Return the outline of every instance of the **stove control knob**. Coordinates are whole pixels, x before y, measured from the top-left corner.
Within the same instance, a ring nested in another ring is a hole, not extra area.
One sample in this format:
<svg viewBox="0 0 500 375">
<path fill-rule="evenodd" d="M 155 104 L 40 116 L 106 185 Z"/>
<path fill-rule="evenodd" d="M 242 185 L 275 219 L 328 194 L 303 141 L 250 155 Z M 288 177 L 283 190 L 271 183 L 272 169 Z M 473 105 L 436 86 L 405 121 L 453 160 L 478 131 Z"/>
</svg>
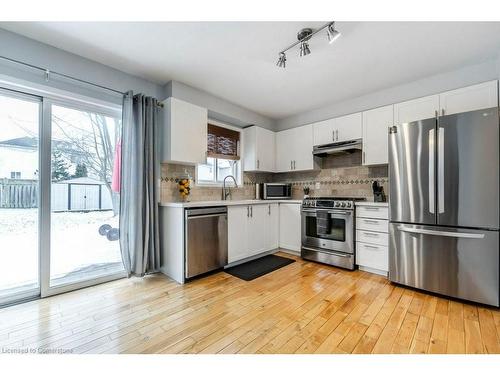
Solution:
<svg viewBox="0 0 500 375">
<path fill-rule="evenodd" d="M 349 209 L 351 206 L 351 202 L 347 202 L 346 205 Z"/>
<path fill-rule="evenodd" d="M 341 205 L 341 207 L 346 207 L 346 203 L 344 202 L 342 202 Z"/>
</svg>

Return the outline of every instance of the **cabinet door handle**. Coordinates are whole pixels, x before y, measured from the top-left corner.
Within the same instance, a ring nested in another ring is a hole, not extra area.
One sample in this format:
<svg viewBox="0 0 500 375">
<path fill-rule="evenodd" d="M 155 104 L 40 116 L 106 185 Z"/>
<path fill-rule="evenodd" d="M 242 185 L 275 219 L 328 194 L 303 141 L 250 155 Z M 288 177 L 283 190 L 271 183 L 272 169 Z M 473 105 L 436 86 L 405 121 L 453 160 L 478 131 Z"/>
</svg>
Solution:
<svg viewBox="0 0 500 375">
<path fill-rule="evenodd" d="M 250 216 L 253 217 L 253 206 L 250 206 Z"/>
<path fill-rule="evenodd" d="M 336 131 L 336 141 L 338 141 L 338 128 Z"/>
<path fill-rule="evenodd" d="M 335 141 L 335 130 L 332 130 L 332 141 Z"/>
<path fill-rule="evenodd" d="M 365 164 L 365 159 L 366 159 L 365 155 L 365 151 L 363 151 L 362 156 L 362 163 Z"/>
<path fill-rule="evenodd" d="M 271 208 L 269 204 L 268 207 L 268 215 L 271 215 Z"/>
<path fill-rule="evenodd" d="M 445 114 L 445 110 L 446 109 L 442 108 L 442 112 L 441 115 L 444 116 Z"/>
<path fill-rule="evenodd" d="M 257 158 L 257 169 L 259 169 L 260 163 L 260 162 Z"/>
<path fill-rule="evenodd" d="M 293 164 L 294 167 L 293 168 L 295 171 L 296 167 L 296 162 L 294 159 Z"/>
<path fill-rule="evenodd" d="M 290 164 L 290 168 L 292 171 L 293 167 L 293 162 L 291 159 Z"/>
</svg>

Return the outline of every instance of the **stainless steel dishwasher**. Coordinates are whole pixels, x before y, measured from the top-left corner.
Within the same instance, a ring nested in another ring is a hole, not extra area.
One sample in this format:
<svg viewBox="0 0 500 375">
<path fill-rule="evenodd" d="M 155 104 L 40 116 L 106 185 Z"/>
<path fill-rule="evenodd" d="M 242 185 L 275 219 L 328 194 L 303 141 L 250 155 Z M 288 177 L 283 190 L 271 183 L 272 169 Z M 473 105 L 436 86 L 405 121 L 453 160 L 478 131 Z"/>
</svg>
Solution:
<svg viewBox="0 0 500 375">
<path fill-rule="evenodd" d="M 228 207 L 212 207 L 208 208 L 189 208 L 185 210 L 185 278 L 191 278 L 198 275 L 224 267 L 228 262 L 227 208 Z"/>
</svg>

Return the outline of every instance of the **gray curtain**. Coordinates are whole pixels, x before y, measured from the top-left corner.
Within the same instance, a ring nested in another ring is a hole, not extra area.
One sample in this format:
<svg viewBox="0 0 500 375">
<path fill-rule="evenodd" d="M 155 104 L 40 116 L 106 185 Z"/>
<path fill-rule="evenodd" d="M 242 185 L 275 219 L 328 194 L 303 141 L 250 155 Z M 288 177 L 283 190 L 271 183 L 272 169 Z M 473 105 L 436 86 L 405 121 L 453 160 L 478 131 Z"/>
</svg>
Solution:
<svg viewBox="0 0 500 375">
<path fill-rule="evenodd" d="M 157 137 L 159 113 L 158 101 L 154 98 L 130 92 L 124 96 L 123 110 L 120 205 L 120 244 L 123 262 L 129 277 L 133 275 L 139 276 L 158 271 L 160 266 L 159 232 L 158 213 L 158 188 L 157 181 L 159 174 L 159 164 L 157 158 Z"/>
</svg>

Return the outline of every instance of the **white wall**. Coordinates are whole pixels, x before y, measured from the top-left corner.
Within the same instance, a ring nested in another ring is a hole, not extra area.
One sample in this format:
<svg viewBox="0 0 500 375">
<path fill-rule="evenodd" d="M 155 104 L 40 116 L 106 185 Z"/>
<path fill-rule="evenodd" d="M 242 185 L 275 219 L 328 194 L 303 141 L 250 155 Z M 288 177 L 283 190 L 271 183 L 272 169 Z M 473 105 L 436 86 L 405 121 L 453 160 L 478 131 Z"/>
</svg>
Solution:
<svg viewBox="0 0 500 375">
<path fill-rule="evenodd" d="M 275 120 L 268 118 L 224 99 L 218 97 L 206 92 L 177 81 L 170 81 L 165 85 L 163 94 L 165 98 L 172 96 L 179 99 L 195 104 L 208 109 L 208 113 L 209 117 L 223 122 L 232 124 L 241 127 L 249 125 L 257 125 L 265 128 L 274 130 L 275 126 Z"/>
<path fill-rule="evenodd" d="M 282 119 L 276 121 L 275 130 L 282 130 L 310 123 L 340 116 L 386 105 L 462 87 L 482 82 L 500 78 L 500 56 L 499 58 L 464 67 L 460 69 L 435 75 L 405 84 L 386 89 L 369 94 L 336 103 Z"/>
<path fill-rule="evenodd" d="M 162 85 L 154 83 L 82 57 L 0 28 L 0 56 L 17 60 L 61 73 L 83 80 L 88 81 L 123 92 L 131 90 L 162 99 L 163 89 Z M 67 89 L 68 83 L 54 81 L 46 83 L 42 74 L 34 70 L 21 68 L 15 64 L 8 63 L 0 59 L 0 74 L 4 74 L 36 83 L 51 85 L 58 88 Z M 84 95 L 96 94 L 99 99 L 108 99 L 104 97 L 99 97 L 99 92 L 90 87 L 77 93 Z"/>
</svg>

